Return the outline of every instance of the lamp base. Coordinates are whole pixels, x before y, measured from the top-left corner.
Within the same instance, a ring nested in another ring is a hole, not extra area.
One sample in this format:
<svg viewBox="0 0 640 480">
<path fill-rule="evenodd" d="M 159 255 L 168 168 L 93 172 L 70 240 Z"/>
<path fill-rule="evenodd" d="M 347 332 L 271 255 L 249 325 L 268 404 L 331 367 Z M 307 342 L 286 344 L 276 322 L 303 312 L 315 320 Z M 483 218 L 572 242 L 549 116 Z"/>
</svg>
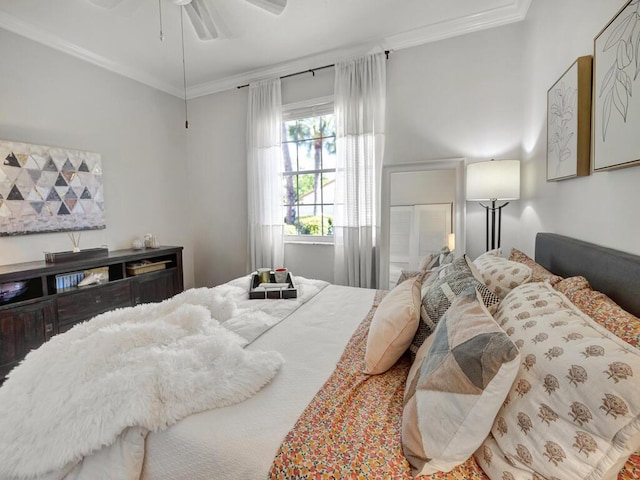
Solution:
<svg viewBox="0 0 640 480">
<path fill-rule="evenodd" d="M 501 229 L 501 218 L 502 208 L 503 208 L 510 203 L 506 202 L 500 206 L 496 206 L 496 200 L 491 200 L 491 205 L 485 205 L 482 203 L 479 204 L 486 210 L 486 251 L 492 250 L 500 247 Z M 496 228 L 496 211 L 497 213 L 497 231 Z M 490 226 L 490 216 L 491 218 L 491 229 Z"/>
</svg>

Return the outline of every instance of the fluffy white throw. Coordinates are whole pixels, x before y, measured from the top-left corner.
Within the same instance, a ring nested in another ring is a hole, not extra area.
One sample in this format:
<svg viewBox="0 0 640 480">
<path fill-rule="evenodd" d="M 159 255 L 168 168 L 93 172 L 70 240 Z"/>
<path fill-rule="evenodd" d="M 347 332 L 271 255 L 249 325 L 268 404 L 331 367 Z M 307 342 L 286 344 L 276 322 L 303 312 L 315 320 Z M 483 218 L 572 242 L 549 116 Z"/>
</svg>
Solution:
<svg viewBox="0 0 640 480">
<path fill-rule="evenodd" d="M 13 370 L 0 391 L 0 478 L 30 478 L 63 468 L 112 443 L 127 426 L 139 426 L 152 431 L 165 428 L 191 413 L 236 403 L 254 394 L 276 374 L 284 359 L 276 352 L 259 352 L 243 350 L 247 340 L 220 325 L 212 316 L 213 305 L 194 305 L 193 292 L 159 304 L 150 304 L 108 312 L 55 337 L 28 355 L 24 362 Z"/>
</svg>

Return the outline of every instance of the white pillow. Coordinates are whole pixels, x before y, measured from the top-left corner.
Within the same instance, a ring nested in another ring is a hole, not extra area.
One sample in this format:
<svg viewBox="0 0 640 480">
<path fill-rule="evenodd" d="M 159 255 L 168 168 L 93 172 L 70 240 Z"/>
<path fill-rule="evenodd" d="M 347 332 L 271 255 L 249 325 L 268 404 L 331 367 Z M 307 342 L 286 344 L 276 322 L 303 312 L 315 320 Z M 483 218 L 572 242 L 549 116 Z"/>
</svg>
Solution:
<svg viewBox="0 0 640 480">
<path fill-rule="evenodd" d="M 388 293 L 381 302 L 374 314 L 368 334 L 365 358 L 365 374 L 378 374 L 383 373 L 393 366 L 407 349 L 413 338 L 418 327 L 421 303 L 421 286 L 424 273 L 403 282 Z"/>
</svg>

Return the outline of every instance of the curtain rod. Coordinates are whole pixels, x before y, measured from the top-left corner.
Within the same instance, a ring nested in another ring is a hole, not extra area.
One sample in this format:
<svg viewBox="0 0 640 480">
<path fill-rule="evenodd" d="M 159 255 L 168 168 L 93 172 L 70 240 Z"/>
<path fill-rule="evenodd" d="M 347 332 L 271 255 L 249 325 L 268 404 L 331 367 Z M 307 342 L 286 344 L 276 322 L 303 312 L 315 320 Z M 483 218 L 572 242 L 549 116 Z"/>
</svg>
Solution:
<svg viewBox="0 0 640 480">
<path fill-rule="evenodd" d="M 280 79 L 283 79 L 303 74 L 310 73 L 315 77 L 315 72 L 321 70 L 333 67 L 336 65 L 334 64 L 330 64 L 319 67 L 314 68 L 285 75 L 280 77 Z M 249 83 L 235 87 L 238 89 L 249 87 Z M 390 50 L 385 50 L 384 53 L 388 61 Z"/>
</svg>

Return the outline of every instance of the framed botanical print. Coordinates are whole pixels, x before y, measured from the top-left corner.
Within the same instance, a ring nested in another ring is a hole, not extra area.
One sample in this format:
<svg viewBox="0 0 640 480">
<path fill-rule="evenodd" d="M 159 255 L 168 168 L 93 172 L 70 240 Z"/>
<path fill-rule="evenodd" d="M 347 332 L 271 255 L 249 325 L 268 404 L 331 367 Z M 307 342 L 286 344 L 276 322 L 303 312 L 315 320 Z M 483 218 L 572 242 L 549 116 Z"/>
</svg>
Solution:
<svg viewBox="0 0 640 480">
<path fill-rule="evenodd" d="M 640 164 L 640 0 L 630 0 L 597 36 L 594 41 L 594 93 L 593 98 L 594 172 L 631 166 Z"/>
<path fill-rule="evenodd" d="M 590 175 L 591 139 L 591 96 L 592 56 L 584 56 L 578 58 L 563 74 L 547 92 L 547 181 L 555 181 L 580 176 Z"/>
</svg>

